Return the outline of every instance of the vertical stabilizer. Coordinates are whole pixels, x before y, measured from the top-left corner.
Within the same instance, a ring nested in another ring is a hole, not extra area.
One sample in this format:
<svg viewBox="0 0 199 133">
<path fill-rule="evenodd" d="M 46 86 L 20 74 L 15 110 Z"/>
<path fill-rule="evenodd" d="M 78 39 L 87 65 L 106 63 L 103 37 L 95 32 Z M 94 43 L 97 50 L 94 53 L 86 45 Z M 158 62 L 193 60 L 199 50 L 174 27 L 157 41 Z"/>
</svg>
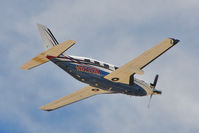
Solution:
<svg viewBox="0 0 199 133">
<path fill-rule="evenodd" d="M 44 45 L 46 49 L 52 48 L 53 47 L 59 44 L 58 43 L 58 42 L 51 32 L 50 29 L 43 25 L 39 24 L 37 24 L 38 28 L 39 31 Z"/>
</svg>

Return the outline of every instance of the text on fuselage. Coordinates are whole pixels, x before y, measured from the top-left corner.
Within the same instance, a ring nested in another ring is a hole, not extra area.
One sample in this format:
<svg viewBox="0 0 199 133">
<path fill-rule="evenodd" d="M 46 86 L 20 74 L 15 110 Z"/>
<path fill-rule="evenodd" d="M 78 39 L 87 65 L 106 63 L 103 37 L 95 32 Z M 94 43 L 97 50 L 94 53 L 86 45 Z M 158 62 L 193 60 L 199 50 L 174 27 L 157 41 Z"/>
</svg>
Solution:
<svg viewBox="0 0 199 133">
<path fill-rule="evenodd" d="M 100 70 L 95 68 L 84 66 L 80 65 L 76 65 L 77 72 L 78 71 L 80 71 L 94 74 L 100 75 Z"/>
</svg>

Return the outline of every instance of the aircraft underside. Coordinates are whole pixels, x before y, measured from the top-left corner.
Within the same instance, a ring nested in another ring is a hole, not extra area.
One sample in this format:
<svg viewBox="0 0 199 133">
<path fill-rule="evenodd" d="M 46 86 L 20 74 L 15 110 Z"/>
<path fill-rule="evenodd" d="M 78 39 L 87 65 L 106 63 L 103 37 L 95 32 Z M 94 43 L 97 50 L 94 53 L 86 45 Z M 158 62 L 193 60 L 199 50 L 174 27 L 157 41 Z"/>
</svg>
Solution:
<svg viewBox="0 0 199 133">
<path fill-rule="evenodd" d="M 107 91 L 111 91 L 113 93 L 121 93 L 129 95 L 138 96 L 143 96 L 147 95 L 147 92 L 141 87 L 137 84 L 135 83 L 131 86 L 127 84 L 120 83 L 111 81 L 104 78 L 105 75 L 100 73 L 107 73 L 102 71 L 95 68 L 89 67 L 87 68 L 91 69 L 91 70 L 86 69 L 88 70 L 87 71 L 79 69 L 78 67 L 83 66 L 75 63 L 60 61 L 60 60 L 56 58 L 53 58 L 50 60 L 61 68 L 66 72 L 76 79 L 91 86 L 102 89 Z M 93 91 L 98 91 L 97 89 L 93 89 Z M 93 70 L 93 69 L 97 69 L 96 70 Z M 87 67 L 88 66 L 86 66 L 83 67 Z M 107 74 L 109 74 L 108 72 Z"/>
</svg>

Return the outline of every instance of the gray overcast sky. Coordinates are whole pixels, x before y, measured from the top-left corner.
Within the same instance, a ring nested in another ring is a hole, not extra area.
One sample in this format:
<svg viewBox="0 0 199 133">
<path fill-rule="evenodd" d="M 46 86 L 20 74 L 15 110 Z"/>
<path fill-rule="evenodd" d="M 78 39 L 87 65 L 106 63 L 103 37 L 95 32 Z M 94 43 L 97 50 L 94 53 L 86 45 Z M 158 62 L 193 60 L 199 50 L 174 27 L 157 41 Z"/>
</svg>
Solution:
<svg viewBox="0 0 199 133">
<path fill-rule="evenodd" d="M 40 133 L 49 132 L 57 132 L 55 133 L 68 132 L 75 133 L 80 132 L 111 133 L 109 132 L 119 133 L 123 132 L 127 133 L 138 132 L 143 133 L 147 132 L 160 133 L 174 133 L 178 132 L 185 133 L 196 133 L 199 129 L 199 100 L 198 95 L 199 91 L 197 86 L 199 70 L 198 71 L 199 43 L 198 39 L 199 31 L 199 18 L 198 14 L 199 10 L 199 2 L 196 0 L 153 0 L 149 1 L 145 0 L 78 0 L 48 0 L 38 1 L 40 0 L 28 1 L 23 0 L 15 1 L 8 0 L 6 1 L 1 1 L 0 10 L 0 38 L 1 42 L 0 49 L 1 59 L 0 72 L 0 132 Z M 49 27 L 59 42 L 71 39 L 76 40 L 77 44 L 67 51 L 68 54 L 91 57 L 120 66 L 168 37 L 179 38 L 181 42 L 144 69 L 146 75 L 135 77 L 152 82 L 156 73 L 160 75 L 157 88 L 163 91 L 163 95 L 153 97 L 150 110 L 147 107 L 149 97 L 133 97 L 122 95 L 101 95 L 87 99 L 52 112 L 44 112 L 37 108 L 49 102 L 85 86 L 71 77 L 52 63 L 47 63 L 30 71 L 19 70 L 19 66 L 44 50 L 36 25 L 36 23 L 40 23 Z"/>
</svg>

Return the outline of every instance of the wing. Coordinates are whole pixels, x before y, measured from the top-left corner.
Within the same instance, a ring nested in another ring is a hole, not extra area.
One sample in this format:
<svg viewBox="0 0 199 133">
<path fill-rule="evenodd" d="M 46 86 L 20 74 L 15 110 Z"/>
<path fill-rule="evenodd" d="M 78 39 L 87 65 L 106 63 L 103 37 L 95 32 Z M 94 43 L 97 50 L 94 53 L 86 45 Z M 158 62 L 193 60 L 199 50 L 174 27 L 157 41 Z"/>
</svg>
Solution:
<svg viewBox="0 0 199 133">
<path fill-rule="evenodd" d="M 127 84 L 129 84 L 129 77 L 133 74 L 144 74 L 143 70 L 142 69 L 147 65 L 157 58 L 162 54 L 179 42 L 180 41 L 175 39 L 169 38 L 168 38 L 163 41 L 150 49 L 134 59 L 121 67 L 118 69 L 109 74 L 110 75 L 105 76 L 105 78 L 110 80 Z"/>
<path fill-rule="evenodd" d="M 86 87 L 81 89 L 80 89 L 73 93 L 63 97 L 44 106 L 40 107 L 40 109 L 47 111 L 51 111 L 56 109 L 70 104 L 76 102 L 87 98 L 98 94 L 105 94 L 112 93 L 111 91 L 107 91 L 97 88 L 89 86 Z"/>
</svg>

